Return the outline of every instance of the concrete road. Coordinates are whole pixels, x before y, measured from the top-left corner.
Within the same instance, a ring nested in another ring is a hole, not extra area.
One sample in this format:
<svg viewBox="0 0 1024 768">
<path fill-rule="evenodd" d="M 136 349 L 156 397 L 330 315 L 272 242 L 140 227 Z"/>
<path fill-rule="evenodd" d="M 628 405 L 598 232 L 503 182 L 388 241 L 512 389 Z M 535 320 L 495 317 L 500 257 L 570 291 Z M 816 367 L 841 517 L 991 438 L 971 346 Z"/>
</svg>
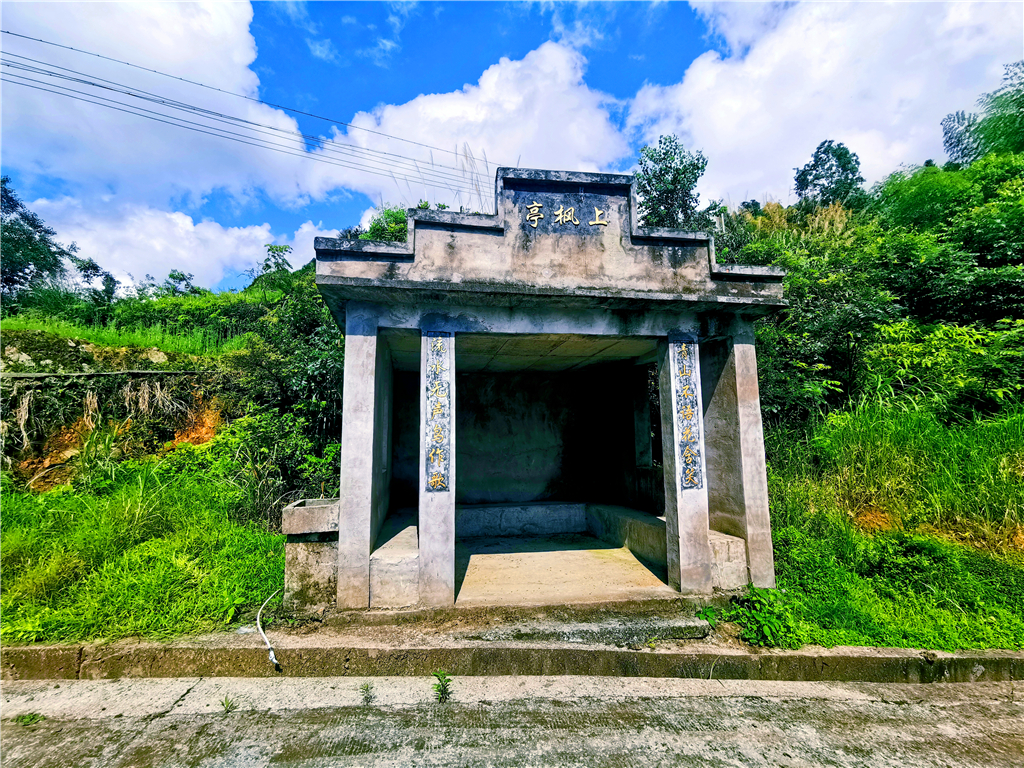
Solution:
<svg viewBox="0 0 1024 768">
<path fill-rule="evenodd" d="M 995 768 L 1024 766 L 1024 687 L 1010 683 L 899 685 L 575 677 L 467 677 L 454 680 L 454 700 L 443 706 L 432 701 L 431 678 L 138 679 L 115 681 L 32 681 L 3 683 L 0 759 L 4 768 L 62 766 L 115 768 L 157 766 L 583 766 L 932 766 Z M 359 688 L 366 681 L 373 685 L 374 702 L 364 706 Z M 18 715 L 45 715 L 35 724 L 20 724 Z M 225 712 L 225 698 L 238 707 Z"/>
</svg>

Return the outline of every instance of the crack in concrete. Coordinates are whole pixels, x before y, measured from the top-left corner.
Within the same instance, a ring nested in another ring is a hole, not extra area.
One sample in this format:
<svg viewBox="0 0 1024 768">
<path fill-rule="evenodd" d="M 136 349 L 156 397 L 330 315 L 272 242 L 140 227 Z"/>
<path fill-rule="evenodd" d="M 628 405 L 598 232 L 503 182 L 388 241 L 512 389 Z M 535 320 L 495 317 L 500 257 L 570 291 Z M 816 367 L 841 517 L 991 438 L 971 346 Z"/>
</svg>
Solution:
<svg viewBox="0 0 1024 768">
<path fill-rule="evenodd" d="M 148 725 L 153 722 L 166 716 L 172 712 L 205 678 L 199 676 L 194 683 L 165 710 L 142 717 L 140 720 Z"/>
</svg>

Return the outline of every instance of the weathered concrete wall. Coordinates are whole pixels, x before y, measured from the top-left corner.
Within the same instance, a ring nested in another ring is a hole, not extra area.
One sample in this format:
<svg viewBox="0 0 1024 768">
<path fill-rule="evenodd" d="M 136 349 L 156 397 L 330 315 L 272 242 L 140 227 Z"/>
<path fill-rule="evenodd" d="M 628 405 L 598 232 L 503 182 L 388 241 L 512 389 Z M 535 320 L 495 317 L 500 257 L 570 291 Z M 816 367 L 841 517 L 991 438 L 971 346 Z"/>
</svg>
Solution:
<svg viewBox="0 0 1024 768">
<path fill-rule="evenodd" d="M 711 555 L 709 543 L 707 480 L 703 458 L 705 454 L 701 410 L 699 356 L 692 353 L 697 337 L 680 335 L 670 338 L 659 346 L 659 389 L 662 423 L 662 449 L 664 476 L 668 582 L 670 586 L 685 593 L 707 594 L 712 590 Z M 695 466 L 689 467 L 683 452 L 689 446 L 695 446 L 698 454 Z M 687 470 L 696 469 L 696 484 L 686 481 Z M 683 432 L 687 425 L 696 430 L 694 438 L 685 438 Z M 686 408 L 694 409 L 687 416 L 681 415 Z"/>
<path fill-rule="evenodd" d="M 287 609 L 302 612 L 313 612 L 335 605 L 337 591 L 336 575 L 338 560 L 338 541 L 316 541 L 314 536 L 293 535 L 288 537 L 285 548 L 285 580 L 283 602 Z"/>
<path fill-rule="evenodd" d="M 377 345 L 373 425 L 373 474 L 371 500 L 370 542 L 375 542 L 389 510 L 392 472 L 392 435 L 393 371 L 390 351 L 387 344 L 379 341 Z"/>
<path fill-rule="evenodd" d="M 379 450 L 375 450 L 376 423 L 377 368 L 379 357 L 377 316 L 371 313 L 350 312 L 346 319 L 346 349 L 343 388 L 343 411 L 337 581 L 337 605 L 341 608 L 366 608 L 369 604 L 369 557 L 374 535 L 375 504 L 380 501 L 380 488 L 377 477 Z"/>
<path fill-rule="evenodd" d="M 542 501 L 628 503 L 633 456 L 633 416 L 630 403 L 618 395 L 622 375 L 633 370 L 629 366 L 602 366 L 590 372 L 464 374 L 456 377 L 456 411 L 458 442 L 455 489 L 457 504 L 529 503 Z M 418 386 L 415 375 L 399 372 L 396 376 L 394 463 L 394 492 L 397 505 L 413 504 L 419 457 Z"/>
<path fill-rule="evenodd" d="M 421 338 L 419 453 L 418 505 L 419 571 L 418 582 L 419 602 L 425 605 L 452 606 L 455 600 L 455 490 L 452 484 L 456 481 L 458 469 L 457 453 L 459 442 L 456 428 L 457 404 L 454 337 L 451 333 L 429 334 L 425 331 Z M 442 474 L 443 482 L 435 484 L 432 477 Z M 442 451 L 440 458 L 435 458 L 433 451 Z"/>
<path fill-rule="evenodd" d="M 586 505 L 581 503 L 547 502 L 535 502 L 518 504 L 496 504 L 460 506 L 456 508 L 456 538 L 543 536 L 566 533 L 580 533 L 587 532 Z"/>
<path fill-rule="evenodd" d="M 752 331 L 738 323 L 733 337 L 701 345 L 701 359 L 706 409 L 705 416 L 710 528 L 746 540 L 751 582 L 759 587 L 775 586 L 774 562 L 771 538 L 763 434 Z"/>
<path fill-rule="evenodd" d="M 632 298 L 647 296 L 665 301 L 692 300 L 712 303 L 740 299 L 749 304 L 775 305 L 782 296 L 776 269 L 716 266 L 709 236 L 704 234 L 638 227 L 631 177 L 503 168 L 497 174 L 496 215 L 479 216 L 433 211 L 410 211 L 409 238 L 406 244 L 389 244 L 317 238 L 317 281 L 326 292 L 344 293 L 349 299 L 359 296 L 346 288 L 401 286 L 407 288 L 450 285 L 453 291 L 537 293 L 575 297 L 594 296 Z"/>
<path fill-rule="evenodd" d="M 750 581 L 747 560 L 746 543 L 742 538 L 731 536 L 712 530 L 709 534 L 709 540 L 713 555 L 712 576 L 712 582 L 715 589 L 733 590 L 745 587 Z"/>
<path fill-rule="evenodd" d="M 397 608 L 415 605 L 419 599 L 419 557 L 415 509 L 406 509 L 393 512 L 382 525 L 375 547 L 370 559 L 370 608 Z"/>
</svg>

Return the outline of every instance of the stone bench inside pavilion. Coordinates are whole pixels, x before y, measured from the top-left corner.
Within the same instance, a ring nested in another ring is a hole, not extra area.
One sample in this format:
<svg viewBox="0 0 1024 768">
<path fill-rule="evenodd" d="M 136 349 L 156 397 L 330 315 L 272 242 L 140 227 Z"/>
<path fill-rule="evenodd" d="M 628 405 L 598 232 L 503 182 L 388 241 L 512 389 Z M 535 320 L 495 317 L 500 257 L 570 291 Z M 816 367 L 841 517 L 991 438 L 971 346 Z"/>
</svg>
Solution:
<svg viewBox="0 0 1024 768">
<path fill-rule="evenodd" d="M 346 337 L 340 499 L 299 500 L 285 509 L 287 603 L 297 609 L 566 603 L 637 599 L 775 584 L 752 322 L 783 305 L 780 270 L 716 264 L 713 240 L 707 234 L 639 227 L 631 176 L 498 169 L 495 215 L 410 209 L 406 244 L 317 237 L 317 285 Z"/>
</svg>

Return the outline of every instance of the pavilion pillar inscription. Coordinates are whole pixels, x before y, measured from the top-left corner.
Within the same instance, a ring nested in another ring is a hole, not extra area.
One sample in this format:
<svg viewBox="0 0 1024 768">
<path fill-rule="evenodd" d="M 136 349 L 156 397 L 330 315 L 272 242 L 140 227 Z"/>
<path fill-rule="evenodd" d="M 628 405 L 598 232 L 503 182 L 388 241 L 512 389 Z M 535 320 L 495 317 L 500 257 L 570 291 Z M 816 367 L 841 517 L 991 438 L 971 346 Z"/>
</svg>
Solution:
<svg viewBox="0 0 1024 768">
<path fill-rule="evenodd" d="M 662 420 L 662 437 L 667 548 L 668 583 L 671 587 L 685 593 L 709 593 L 712 589 L 711 551 L 709 541 L 708 490 L 703 431 L 703 413 L 700 382 L 700 358 L 696 335 L 674 334 L 659 345 L 659 383 Z"/>
<path fill-rule="evenodd" d="M 423 605 L 453 606 L 455 598 L 455 415 L 454 336 L 451 332 L 423 331 L 421 335 L 421 361 L 419 511 L 418 529 L 419 539 L 419 598 Z"/>
</svg>

